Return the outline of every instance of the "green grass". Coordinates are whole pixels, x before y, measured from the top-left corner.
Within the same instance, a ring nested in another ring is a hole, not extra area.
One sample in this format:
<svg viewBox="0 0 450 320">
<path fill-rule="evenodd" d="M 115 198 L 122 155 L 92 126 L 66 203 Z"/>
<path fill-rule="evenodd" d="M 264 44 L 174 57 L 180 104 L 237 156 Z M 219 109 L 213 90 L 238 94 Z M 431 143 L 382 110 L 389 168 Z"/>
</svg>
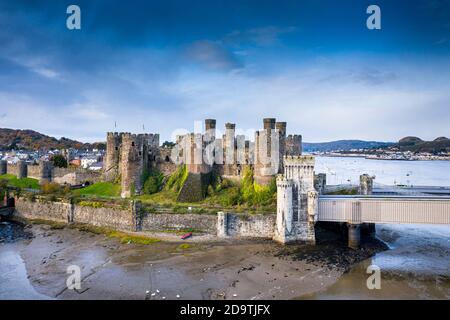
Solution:
<svg viewBox="0 0 450 320">
<path fill-rule="evenodd" d="M 69 225 L 67 227 L 76 229 L 80 231 L 88 232 L 96 234 L 103 234 L 111 238 L 117 238 L 121 243 L 126 244 L 142 244 L 146 245 L 156 243 L 162 241 L 156 238 L 139 235 L 130 234 L 125 232 L 115 230 L 105 227 L 99 227 L 86 224 L 75 223 Z"/>
<path fill-rule="evenodd" d="M 59 229 L 63 229 L 66 227 L 66 223 L 48 220 L 42 219 L 36 218 L 38 219 L 27 219 L 28 222 L 32 224 L 39 225 L 46 225 L 50 226 L 50 229 L 55 230 Z"/>
<path fill-rule="evenodd" d="M 0 175 L 0 180 L 3 179 L 8 181 L 8 185 L 14 187 L 21 188 L 40 189 L 39 181 L 37 179 L 29 178 L 23 178 L 19 179 L 15 176 L 11 174 L 3 174 L 5 175 Z"/>
<path fill-rule="evenodd" d="M 120 195 L 121 188 L 119 184 L 110 183 L 104 182 L 99 182 L 84 188 L 75 190 L 74 189 L 73 194 L 82 196 L 86 195 L 90 196 L 90 195 L 94 196 L 107 197 L 119 197 Z"/>
</svg>

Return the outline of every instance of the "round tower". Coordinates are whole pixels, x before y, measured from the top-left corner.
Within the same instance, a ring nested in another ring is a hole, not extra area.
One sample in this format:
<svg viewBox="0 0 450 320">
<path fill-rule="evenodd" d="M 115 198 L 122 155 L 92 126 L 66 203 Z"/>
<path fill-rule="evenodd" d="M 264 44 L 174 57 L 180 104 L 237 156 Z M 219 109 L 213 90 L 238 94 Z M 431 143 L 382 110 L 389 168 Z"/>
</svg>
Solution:
<svg viewBox="0 0 450 320">
<path fill-rule="evenodd" d="M 276 180 L 277 190 L 277 210 L 276 225 L 274 237 L 274 240 L 283 243 L 289 242 L 289 237 L 293 230 L 293 203 L 292 199 L 293 195 L 293 181 L 289 179 L 285 179 L 282 175 L 278 175 Z"/>
<path fill-rule="evenodd" d="M 121 172 L 121 197 L 126 198 L 134 195 L 138 195 L 141 193 L 143 184 L 142 178 L 146 163 L 147 138 L 149 137 L 144 134 L 139 135 L 128 133 L 123 133 L 122 137 L 120 163 Z"/>
<path fill-rule="evenodd" d="M 107 135 L 106 150 L 106 154 L 104 164 L 104 173 L 103 171 L 105 181 L 114 181 L 117 177 L 119 173 L 120 152 L 122 136 L 116 132 L 108 132 Z"/>
<path fill-rule="evenodd" d="M 264 118 L 263 121 L 264 129 L 275 129 L 275 125 L 276 119 L 274 118 Z"/>
<path fill-rule="evenodd" d="M 41 184 L 52 181 L 52 177 L 53 165 L 51 161 L 40 161 L 39 164 L 39 183 Z"/>
<path fill-rule="evenodd" d="M 19 179 L 26 178 L 27 176 L 27 163 L 24 161 L 21 160 L 17 162 L 17 178 Z"/>
<path fill-rule="evenodd" d="M 226 123 L 225 126 L 225 136 L 224 147 L 225 157 L 224 162 L 227 167 L 225 170 L 225 174 L 230 175 L 234 174 L 232 168 L 236 161 L 235 160 L 236 155 L 235 154 L 235 124 L 233 123 Z"/>
<path fill-rule="evenodd" d="M 216 120 L 214 119 L 205 119 L 205 141 L 207 142 L 212 141 L 215 139 L 216 131 Z"/>
</svg>

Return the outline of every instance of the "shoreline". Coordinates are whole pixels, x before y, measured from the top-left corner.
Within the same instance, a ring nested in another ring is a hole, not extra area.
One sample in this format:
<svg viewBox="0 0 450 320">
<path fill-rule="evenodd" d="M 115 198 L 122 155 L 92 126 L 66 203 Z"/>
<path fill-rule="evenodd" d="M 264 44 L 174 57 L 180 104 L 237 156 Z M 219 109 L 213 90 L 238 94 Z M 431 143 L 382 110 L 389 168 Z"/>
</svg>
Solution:
<svg viewBox="0 0 450 320">
<path fill-rule="evenodd" d="M 365 248 L 354 250 L 337 246 L 328 240 L 313 247 L 301 244 L 282 246 L 267 240 L 242 239 L 207 242 L 163 241 L 147 245 L 125 244 L 104 235 L 99 235 L 67 228 L 61 229 L 52 229 L 46 225 L 27 225 L 22 229 L 27 235 L 21 238 L 17 229 L 19 240 L 0 244 L 17 253 L 23 262 L 28 280 L 37 293 L 52 299 L 242 299 L 292 299 L 324 290 L 335 282 L 355 263 L 365 259 L 380 251 L 381 247 Z M 78 291 L 66 290 L 66 266 L 75 264 L 80 266 L 82 273 L 82 289 Z"/>
<path fill-rule="evenodd" d="M 307 153 L 314 156 L 319 157 L 327 157 L 340 158 L 338 157 L 347 158 L 360 158 L 368 160 L 376 160 L 397 161 L 404 161 L 408 162 L 415 161 L 450 161 L 450 157 L 446 159 L 400 159 L 380 158 L 375 158 L 369 157 L 366 155 L 352 155 L 338 154 L 340 155 L 334 154 L 319 154 Z"/>
</svg>

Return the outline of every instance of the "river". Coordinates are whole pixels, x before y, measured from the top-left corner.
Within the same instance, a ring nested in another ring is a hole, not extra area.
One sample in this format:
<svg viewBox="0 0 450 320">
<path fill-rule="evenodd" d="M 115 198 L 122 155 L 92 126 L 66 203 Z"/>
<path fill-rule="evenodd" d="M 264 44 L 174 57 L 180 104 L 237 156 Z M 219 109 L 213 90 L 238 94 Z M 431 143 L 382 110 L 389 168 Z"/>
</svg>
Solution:
<svg viewBox="0 0 450 320">
<path fill-rule="evenodd" d="M 377 225 L 376 235 L 389 246 L 390 250 L 378 254 L 354 266 L 333 285 L 323 292 L 306 297 L 316 299 L 450 299 L 450 226 L 410 225 Z M 376 176 L 376 183 L 387 185 L 398 184 L 432 186 L 450 186 L 450 161 L 409 161 L 371 160 L 363 158 L 337 157 L 316 157 L 316 172 L 327 172 L 327 184 L 351 183 L 358 184 L 360 173 L 367 173 Z M 367 269 L 368 265 L 375 265 L 381 269 L 381 289 L 368 289 L 366 283 L 368 276 Z"/>
<path fill-rule="evenodd" d="M 393 185 L 397 184 L 421 186 L 450 186 L 450 161 L 411 161 L 389 160 L 376 160 L 354 157 L 316 157 L 315 173 L 327 173 L 327 184 L 331 185 L 352 183 L 353 184 L 359 184 L 359 175 L 365 173 L 376 176 L 375 183 L 385 185 Z"/>
</svg>

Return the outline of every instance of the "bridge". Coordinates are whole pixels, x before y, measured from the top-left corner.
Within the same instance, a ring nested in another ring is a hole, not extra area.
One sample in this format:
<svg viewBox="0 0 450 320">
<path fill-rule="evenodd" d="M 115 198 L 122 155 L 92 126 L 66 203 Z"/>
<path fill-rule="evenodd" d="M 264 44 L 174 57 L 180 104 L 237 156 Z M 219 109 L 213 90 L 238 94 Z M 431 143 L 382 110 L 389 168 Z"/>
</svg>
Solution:
<svg viewBox="0 0 450 320">
<path fill-rule="evenodd" d="M 335 196 L 320 195 L 318 202 L 318 221 L 358 223 L 390 223 L 425 224 L 446 224 L 450 225 L 450 197 L 432 196 L 386 196 L 370 195 L 364 196 L 360 195 L 354 196 Z"/>
<path fill-rule="evenodd" d="M 378 195 L 334 196 L 321 195 L 318 200 L 317 221 L 336 222 L 342 222 L 347 223 L 348 229 L 348 242 L 349 246 L 355 248 L 359 246 L 360 240 L 360 227 L 363 225 L 370 228 L 375 232 L 374 224 L 437 224 L 450 225 L 450 197 L 436 196 L 384 196 Z"/>
</svg>

